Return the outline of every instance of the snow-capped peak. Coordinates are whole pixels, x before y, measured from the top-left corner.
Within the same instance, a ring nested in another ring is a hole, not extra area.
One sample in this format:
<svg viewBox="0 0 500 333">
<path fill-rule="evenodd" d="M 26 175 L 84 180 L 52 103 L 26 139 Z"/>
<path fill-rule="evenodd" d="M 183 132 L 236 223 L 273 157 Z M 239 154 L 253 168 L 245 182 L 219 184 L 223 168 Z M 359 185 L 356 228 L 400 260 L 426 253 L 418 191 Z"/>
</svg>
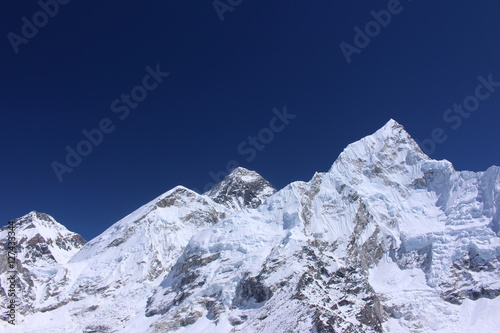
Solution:
<svg viewBox="0 0 500 333">
<path fill-rule="evenodd" d="M 388 133 L 389 135 L 393 134 L 396 130 L 396 132 L 400 130 L 401 129 L 405 130 L 404 129 L 402 125 L 392 118 L 383 125 L 380 129 L 375 132 L 381 132 Z"/>
<path fill-rule="evenodd" d="M 420 162 L 431 159 L 420 149 L 417 143 L 405 130 L 399 123 L 392 119 L 381 128 L 374 133 L 365 137 L 358 141 L 348 145 L 340 155 L 331 168 L 329 172 L 343 177 L 345 182 L 352 184 L 357 183 L 361 184 L 366 177 L 370 178 L 379 176 L 383 178 L 388 176 L 388 174 L 412 174 L 408 177 L 416 177 L 421 172 L 420 167 Z"/>
<path fill-rule="evenodd" d="M 262 176 L 256 172 L 252 170 L 249 170 L 243 167 L 237 167 L 230 173 L 229 177 L 237 177 L 242 179 L 243 180 L 248 182 L 260 179 L 262 179 Z"/>
<path fill-rule="evenodd" d="M 26 265 L 35 266 L 44 265 L 48 263 L 55 263 L 62 264 L 68 262 L 71 257 L 85 244 L 85 241 L 80 235 L 70 231 L 65 227 L 57 222 L 54 218 L 47 214 L 33 211 L 13 221 L 18 245 L 18 258 Z M 0 239 L 4 240 L 7 239 L 6 234 L 8 232 L 6 228 L 2 228 L 0 232 Z"/>
<path fill-rule="evenodd" d="M 259 174 L 257 172 L 248 170 L 242 167 L 239 167 L 235 169 L 210 191 L 205 193 L 216 202 L 225 206 L 234 211 L 237 211 L 246 208 L 256 208 L 265 201 L 265 199 L 276 192 L 273 186 Z"/>
<path fill-rule="evenodd" d="M 422 151 L 415 140 L 408 134 L 402 125 L 392 119 L 374 133 L 365 137 L 360 140 L 348 145 L 341 154 L 340 157 L 344 155 L 349 155 L 352 157 L 360 158 L 364 161 L 372 162 L 371 158 L 377 158 L 381 160 L 385 158 L 387 163 L 394 163 L 396 157 L 403 155 L 403 151 L 405 156 L 411 154 L 412 159 L 408 162 L 413 165 L 414 159 L 429 159 Z"/>
</svg>

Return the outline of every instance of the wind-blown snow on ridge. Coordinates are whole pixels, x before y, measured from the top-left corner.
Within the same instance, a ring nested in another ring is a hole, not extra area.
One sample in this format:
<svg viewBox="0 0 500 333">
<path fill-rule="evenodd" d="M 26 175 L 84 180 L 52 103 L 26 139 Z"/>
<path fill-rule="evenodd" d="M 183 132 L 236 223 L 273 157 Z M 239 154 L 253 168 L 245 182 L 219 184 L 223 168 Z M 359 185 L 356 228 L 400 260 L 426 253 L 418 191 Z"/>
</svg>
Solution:
<svg viewBox="0 0 500 333">
<path fill-rule="evenodd" d="M 499 233 L 500 199 L 500 167 L 493 166 L 484 172 L 455 171 L 450 162 L 433 160 L 423 153 L 403 127 L 391 119 L 380 130 L 346 147 L 328 172 L 318 173 L 308 182 L 294 182 L 277 192 L 258 174 L 242 168 L 237 169 L 211 191 L 202 195 L 181 187 L 174 188 L 119 221 L 89 243 L 66 264 L 58 266 L 57 272 L 65 271 L 67 278 L 57 294 L 45 299 L 41 296 L 20 324 L 24 331 L 170 332 L 476 332 L 494 332 L 500 323 L 496 315 L 500 310 L 500 243 Z M 45 287 L 55 288 L 49 281 Z"/>
</svg>

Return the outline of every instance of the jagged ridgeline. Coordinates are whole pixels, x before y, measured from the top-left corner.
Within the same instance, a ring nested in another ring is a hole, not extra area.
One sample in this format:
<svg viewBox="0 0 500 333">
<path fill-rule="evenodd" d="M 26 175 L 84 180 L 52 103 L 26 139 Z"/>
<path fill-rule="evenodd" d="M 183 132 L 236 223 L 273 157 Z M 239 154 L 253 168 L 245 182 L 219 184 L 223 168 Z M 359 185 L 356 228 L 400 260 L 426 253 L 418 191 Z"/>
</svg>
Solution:
<svg viewBox="0 0 500 333">
<path fill-rule="evenodd" d="M 338 157 L 329 171 L 315 174 L 309 182 L 294 182 L 279 191 L 256 172 L 239 167 L 209 192 L 200 194 L 179 185 L 136 210 L 87 243 L 45 214 L 33 212 L 17 220 L 18 255 L 16 264 L 20 294 L 16 327 L 1 321 L 1 332 L 368 332 L 497 332 L 500 322 L 500 168 L 494 166 L 483 172 L 456 171 L 450 162 L 434 160 L 425 155 L 400 124 L 392 119 L 380 130 L 348 146 Z M 7 304 L 7 265 L 0 260 L 0 304 Z M 7 239 L 7 228 L 0 230 L 0 243 Z"/>
</svg>

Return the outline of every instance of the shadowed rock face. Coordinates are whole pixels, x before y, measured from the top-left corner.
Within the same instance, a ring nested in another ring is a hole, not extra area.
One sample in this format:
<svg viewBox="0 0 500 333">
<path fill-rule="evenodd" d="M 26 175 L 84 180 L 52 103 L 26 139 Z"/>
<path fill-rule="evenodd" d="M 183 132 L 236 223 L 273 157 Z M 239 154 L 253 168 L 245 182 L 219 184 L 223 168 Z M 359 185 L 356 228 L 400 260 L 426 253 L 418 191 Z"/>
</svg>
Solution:
<svg viewBox="0 0 500 333">
<path fill-rule="evenodd" d="M 237 286 L 235 296 L 233 300 L 233 305 L 242 308 L 260 306 L 260 303 L 266 302 L 268 300 L 274 295 L 270 287 L 266 286 L 264 283 L 265 277 L 264 279 L 265 270 L 258 275 L 259 276 L 253 277 L 249 277 L 247 276 L 241 279 Z"/>
<path fill-rule="evenodd" d="M 258 173 L 240 167 L 236 169 L 221 182 L 206 194 L 216 202 L 236 211 L 246 208 L 256 208 L 264 202 L 266 198 L 275 193 L 276 191 L 268 181 L 261 177 Z"/>
</svg>

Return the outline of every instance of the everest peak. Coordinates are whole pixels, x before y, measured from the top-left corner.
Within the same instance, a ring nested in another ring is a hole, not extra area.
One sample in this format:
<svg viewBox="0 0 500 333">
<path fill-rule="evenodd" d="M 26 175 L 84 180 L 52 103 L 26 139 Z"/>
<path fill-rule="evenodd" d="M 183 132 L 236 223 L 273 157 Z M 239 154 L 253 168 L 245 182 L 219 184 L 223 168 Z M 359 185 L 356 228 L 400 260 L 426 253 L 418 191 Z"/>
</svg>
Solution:
<svg viewBox="0 0 500 333">
<path fill-rule="evenodd" d="M 256 208 L 265 201 L 265 199 L 275 193 L 276 191 L 272 185 L 259 174 L 257 172 L 248 170 L 242 167 L 239 167 L 235 169 L 210 191 L 205 193 L 216 202 L 224 205 L 233 211 L 237 211 L 246 208 Z"/>
</svg>

